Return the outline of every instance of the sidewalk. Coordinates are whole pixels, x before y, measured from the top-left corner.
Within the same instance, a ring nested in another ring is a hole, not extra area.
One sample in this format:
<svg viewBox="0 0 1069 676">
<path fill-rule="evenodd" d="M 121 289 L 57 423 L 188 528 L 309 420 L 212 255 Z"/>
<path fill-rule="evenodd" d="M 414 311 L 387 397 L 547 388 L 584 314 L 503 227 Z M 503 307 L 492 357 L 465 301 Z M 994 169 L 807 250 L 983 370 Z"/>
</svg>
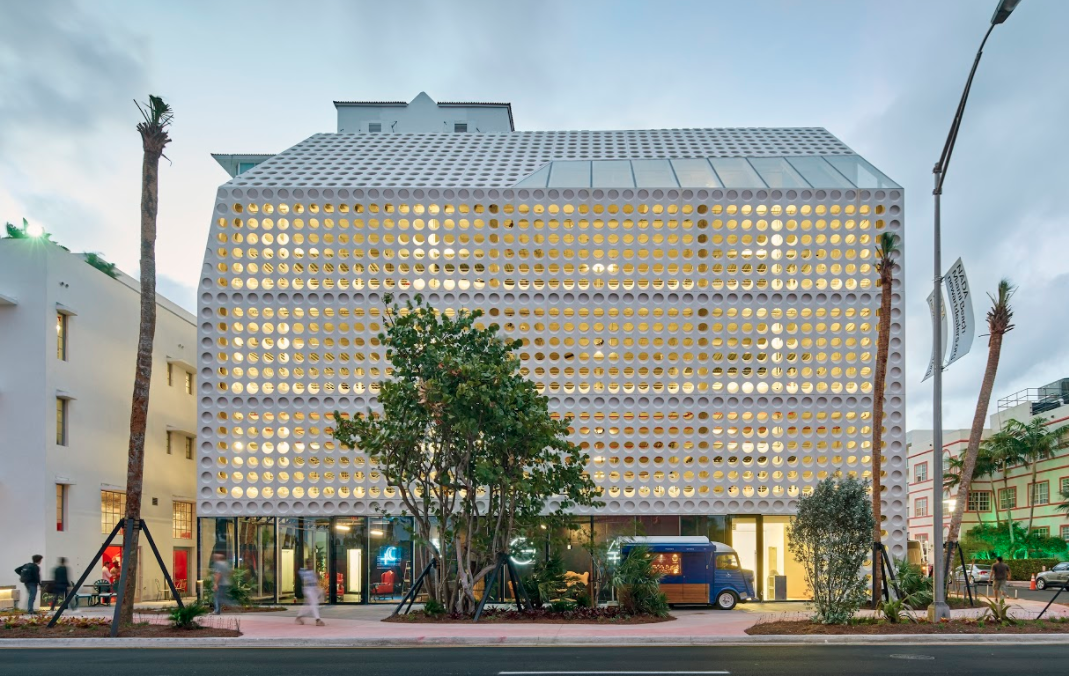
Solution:
<svg viewBox="0 0 1069 676">
<path fill-rule="evenodd" d="M 423 623 L 388 623 L 380 621 L 392 612 L 392 606 L 329 606 L 322 608 L 324 627 L 295 624 L 296 606 L 280 612 L 223 615 L 239 619 L 242 638 L 196 639 L 110 639 L 0 640 L 0 647 L 99 646 L 148 645 L 178 647 L 348 646 L 353 647 L 460 646 L 631 645 L 711 645 L 765 643 L 793 644 L 812 643 L 981 643 L 1000 642 L 1023 643 L 1069 643 L 1069 635 L 941 635 L 749 636 L 744 631 L 757 622 L 775 619 L 805 619 L 809 613 L 807 605 L 798 603 L 741 604 L 736 610 L 673 609 L 674 621 L 635 625 L 462 623 L 437 624 Z M 1045 604 L 1036 601 L 1018 600 L 1011 604 L 1022 618 L 1035 617 Z M 983 607 L 952 611 L 955 617 L 982 616 L 987 610 Z M 1053 605 L 1047 616 L 1069 617 L 1069 607 Z M 78 615 L 105 614 L 94 609 Z"/>
</svg>

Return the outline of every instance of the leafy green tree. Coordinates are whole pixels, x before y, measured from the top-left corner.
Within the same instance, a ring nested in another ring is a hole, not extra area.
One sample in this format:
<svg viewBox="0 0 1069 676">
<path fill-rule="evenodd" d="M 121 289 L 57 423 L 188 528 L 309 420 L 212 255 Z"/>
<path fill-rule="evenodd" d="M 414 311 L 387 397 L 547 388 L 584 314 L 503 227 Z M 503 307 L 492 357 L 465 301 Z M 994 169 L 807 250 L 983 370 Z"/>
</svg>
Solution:
<svg viewBox="0 0 1069 676">
<path fill-rule="evenodd" d="M 789 529 L 788 547 L 804 568 L 806 580 L 813 592 L 813 600 L 816 610 L 814 621 L 826 624 L 840 624 L 848 622 L 866 598 L 867 584 L 860 572 L 870 551 L 872 530 L 875 522 L 872 512 L 867 483 L 849 477 L 842 479 L 828 478 L 818 483 L 812 493 L 799 501 L 798 512 Z"/>
<path fill-rule="evenodd" d="M 480 311 L 438 313 L 419 296 L 402 309 L 386 296 L 385 333 L 379 334 L 391 366 L 380 386 L 381 412 L 370 411 L 352 416 L 336 411 L 334 436 L 342 445 L 368 453 L 387 481 L 387 496 L 397 496 L 414 520 L 417 537 L 429 556 L 440 560 L 431 596 L 455 612 L 470 613 L 477 601 L 476 587 L 494 567 L 499 555 L 507 554 L 516 534 L 547 513 L 561 515 L 576 506 L 598 506 L 597 489 L 585 471 L 587 456 L 567 439 L 569 420 L 550 415 L 547 401 L 523 375 L 516 351 L 522 343 L 501 338 L 497 324 L 479 325 Z"/>
</svg>

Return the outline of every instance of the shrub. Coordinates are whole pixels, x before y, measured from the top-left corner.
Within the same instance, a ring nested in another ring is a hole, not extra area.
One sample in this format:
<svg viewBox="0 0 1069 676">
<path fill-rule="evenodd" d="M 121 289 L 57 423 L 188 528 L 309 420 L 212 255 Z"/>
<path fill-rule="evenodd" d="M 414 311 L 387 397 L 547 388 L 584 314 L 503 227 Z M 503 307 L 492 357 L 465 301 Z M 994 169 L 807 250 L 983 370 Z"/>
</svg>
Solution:
<svg viewBox="0 0 1069 676">
<path fill-rule="evenodd" d="M 613 585 L 617 590 L 620 606 L 628 615 L 652 615 L 658 617 L 668 616 L 668 604 L 666 596 L 661 592 L 659 582 L 661 574 L 652 568 L 653 558 L 646 546 L 636 546 L 630 550 L 626 558 L 619 563 L 613 574 Z"/>
<path fill-rule="evenodd" d="M 1016 624 L 1016 620 L 1010 616 L 1010 608 L 1005 599 L 1001 599 L 995 600 L 990 600 L 986 601 L 987 609 L 987 614 L 983 619 L 990 620 L 1004 626 Z"/>
<path fill-rule="evenodd" d="M 875 524 L 866 483 L 850 478 L 837 480 L 830 478 L 818 483 L 810 495 L 802 498 L 789 532 L 789 549 L 803 565 L 807 582 L 813 591 L 816 613 L 813 620 L 825 624 L 842 624 L 848 621 L 865 600 L 867 585 L 860 571 L 871 550 L 873 529 Z"/>
<path fill-rule="evenodd" d="M 890 623 L 900 623 L 911 618 L 906 614 L 907 606 L 909 599 L 906 597 L 902 599 L 881 600 L 877 607 L 878 611 L 883 615 L 884 619 Z"/>
<path fill-rule="evenodd" d="M 576 602 L 570 599 L 565 599 L 556 599 L 551 601 L 550 605 L 550 609 L 552 612 L 561 613 L 568 612 L 574 610 L 577 606 Z"/>
<path fill-rule="evenodd" d="M 446 607 L 439 601 L 432 598 L 425 603 L 423 609 L 424 614 L 430 616 L 435 617 L 440 616 L 446 613 Z"/>
<path fill-rule="evenodd" d="M 231 571 L 231 584 L 228 590 L 227 606 L 231 604 L 245 608 L 252 606 L 252 586 L 247 570 L 238 568 Z M 204 581 L 203 588 L 204 604 L 209 606 L 214 603 L 214 575 L 208 575 Z"/>
<path fill-rule="evenodd" d="M 194 603 L 180 607 L 175 607 L 170 610 L 169 617 L 172 627 L 179 629 L 197 629 L 201 626 L 197 623 L 196 618 L 209 614 L 209 608 L 199 603 Z"/>
<path fill-rule="evenodd" d="M 1015 580 L 1028 581 L 1033 574 L 1037 574 L 1045 570 L 1049 570 L 1061 560 L 1053 558 L 1035 558 L 1033 559 L 1010 559 L 1003 561 L 1009 566 L 1011 579 Z M 985 564 L 994 562 L 984 562 Z"/>
<path fill-rule="evenodd" d="M 895 560 L 896 583 L 904 598 L 908 600 L 909 606 L 916 609 L 926 607 L 932 603 L 933 597 L 933 579 L 925 574 L 920 565 L 911 563 L 905 560 Z"/>
</svg>

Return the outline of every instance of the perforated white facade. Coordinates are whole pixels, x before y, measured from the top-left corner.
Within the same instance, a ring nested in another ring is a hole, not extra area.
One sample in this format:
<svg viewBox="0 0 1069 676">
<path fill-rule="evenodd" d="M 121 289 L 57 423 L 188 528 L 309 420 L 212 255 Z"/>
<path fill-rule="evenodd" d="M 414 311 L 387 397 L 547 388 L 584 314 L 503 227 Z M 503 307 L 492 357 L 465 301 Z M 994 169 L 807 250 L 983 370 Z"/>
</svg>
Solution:
<svg viewBox="0 0 1069 676">
<path fill-rule="evenodd" d="M 384 293 L 403 301 L 419 292 L 437 309 L 481 308 L 509 334 L 523 340 L 524 367 L 560 415 L 573 417 L 573 438 L 591 454 L 590 475 L 603 490 L 604 514 L 791 514 L 802 491 L 835 472 L 869 476 L 873 373 L 879 302 L 873 240 L 884 229 L 902 235 L 903 192 L 823 129 L 699 129 L 695 130 L 473 134 L 317 134 L 219 188 L 200 288 L 200 515 L 356 515 L 401 511 L 398 502 L 362 452 L 338 448 L 330 436 L 331 413 L 376 407 L 376 384 L 388 371 L 378 339 Z M 893 555 L 906 554 L 902 282 L 895 281 L 885 427 L 885 530 Z M 606 160 L 630 160 L 631 168 L 594 166 Z M 668 186 L 651 182 L 672 174 Z"/>
</svg>

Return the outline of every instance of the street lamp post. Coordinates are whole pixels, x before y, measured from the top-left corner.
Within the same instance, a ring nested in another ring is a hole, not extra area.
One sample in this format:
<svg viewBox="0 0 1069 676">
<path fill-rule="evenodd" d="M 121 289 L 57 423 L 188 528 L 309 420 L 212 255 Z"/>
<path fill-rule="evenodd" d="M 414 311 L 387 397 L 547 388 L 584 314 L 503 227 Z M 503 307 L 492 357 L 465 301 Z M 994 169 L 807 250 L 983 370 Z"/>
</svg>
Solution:
<svg viewBox="0 0 1069 676">
<path fill-rule="evenodd" d="M 943 339 L 941 328 L 942 304 L 941 223 L 940 203 L 944 181 L 959 130 L 963 113 L 972 84 L 985 44 L 995 26 L 1005 22 L 1021 0 L 1000 0 L 976 55 L 940 158 L 933 168 L 934 178 L 934 283 L 933 306 L 933 467 L 933 510 L 934 591 L 933 604 L 927 609 L 930 622 L 950 618 L 950 610 L 946 602 L 944 581 L 943 500 L 942 379 Z"/>
</svg>

